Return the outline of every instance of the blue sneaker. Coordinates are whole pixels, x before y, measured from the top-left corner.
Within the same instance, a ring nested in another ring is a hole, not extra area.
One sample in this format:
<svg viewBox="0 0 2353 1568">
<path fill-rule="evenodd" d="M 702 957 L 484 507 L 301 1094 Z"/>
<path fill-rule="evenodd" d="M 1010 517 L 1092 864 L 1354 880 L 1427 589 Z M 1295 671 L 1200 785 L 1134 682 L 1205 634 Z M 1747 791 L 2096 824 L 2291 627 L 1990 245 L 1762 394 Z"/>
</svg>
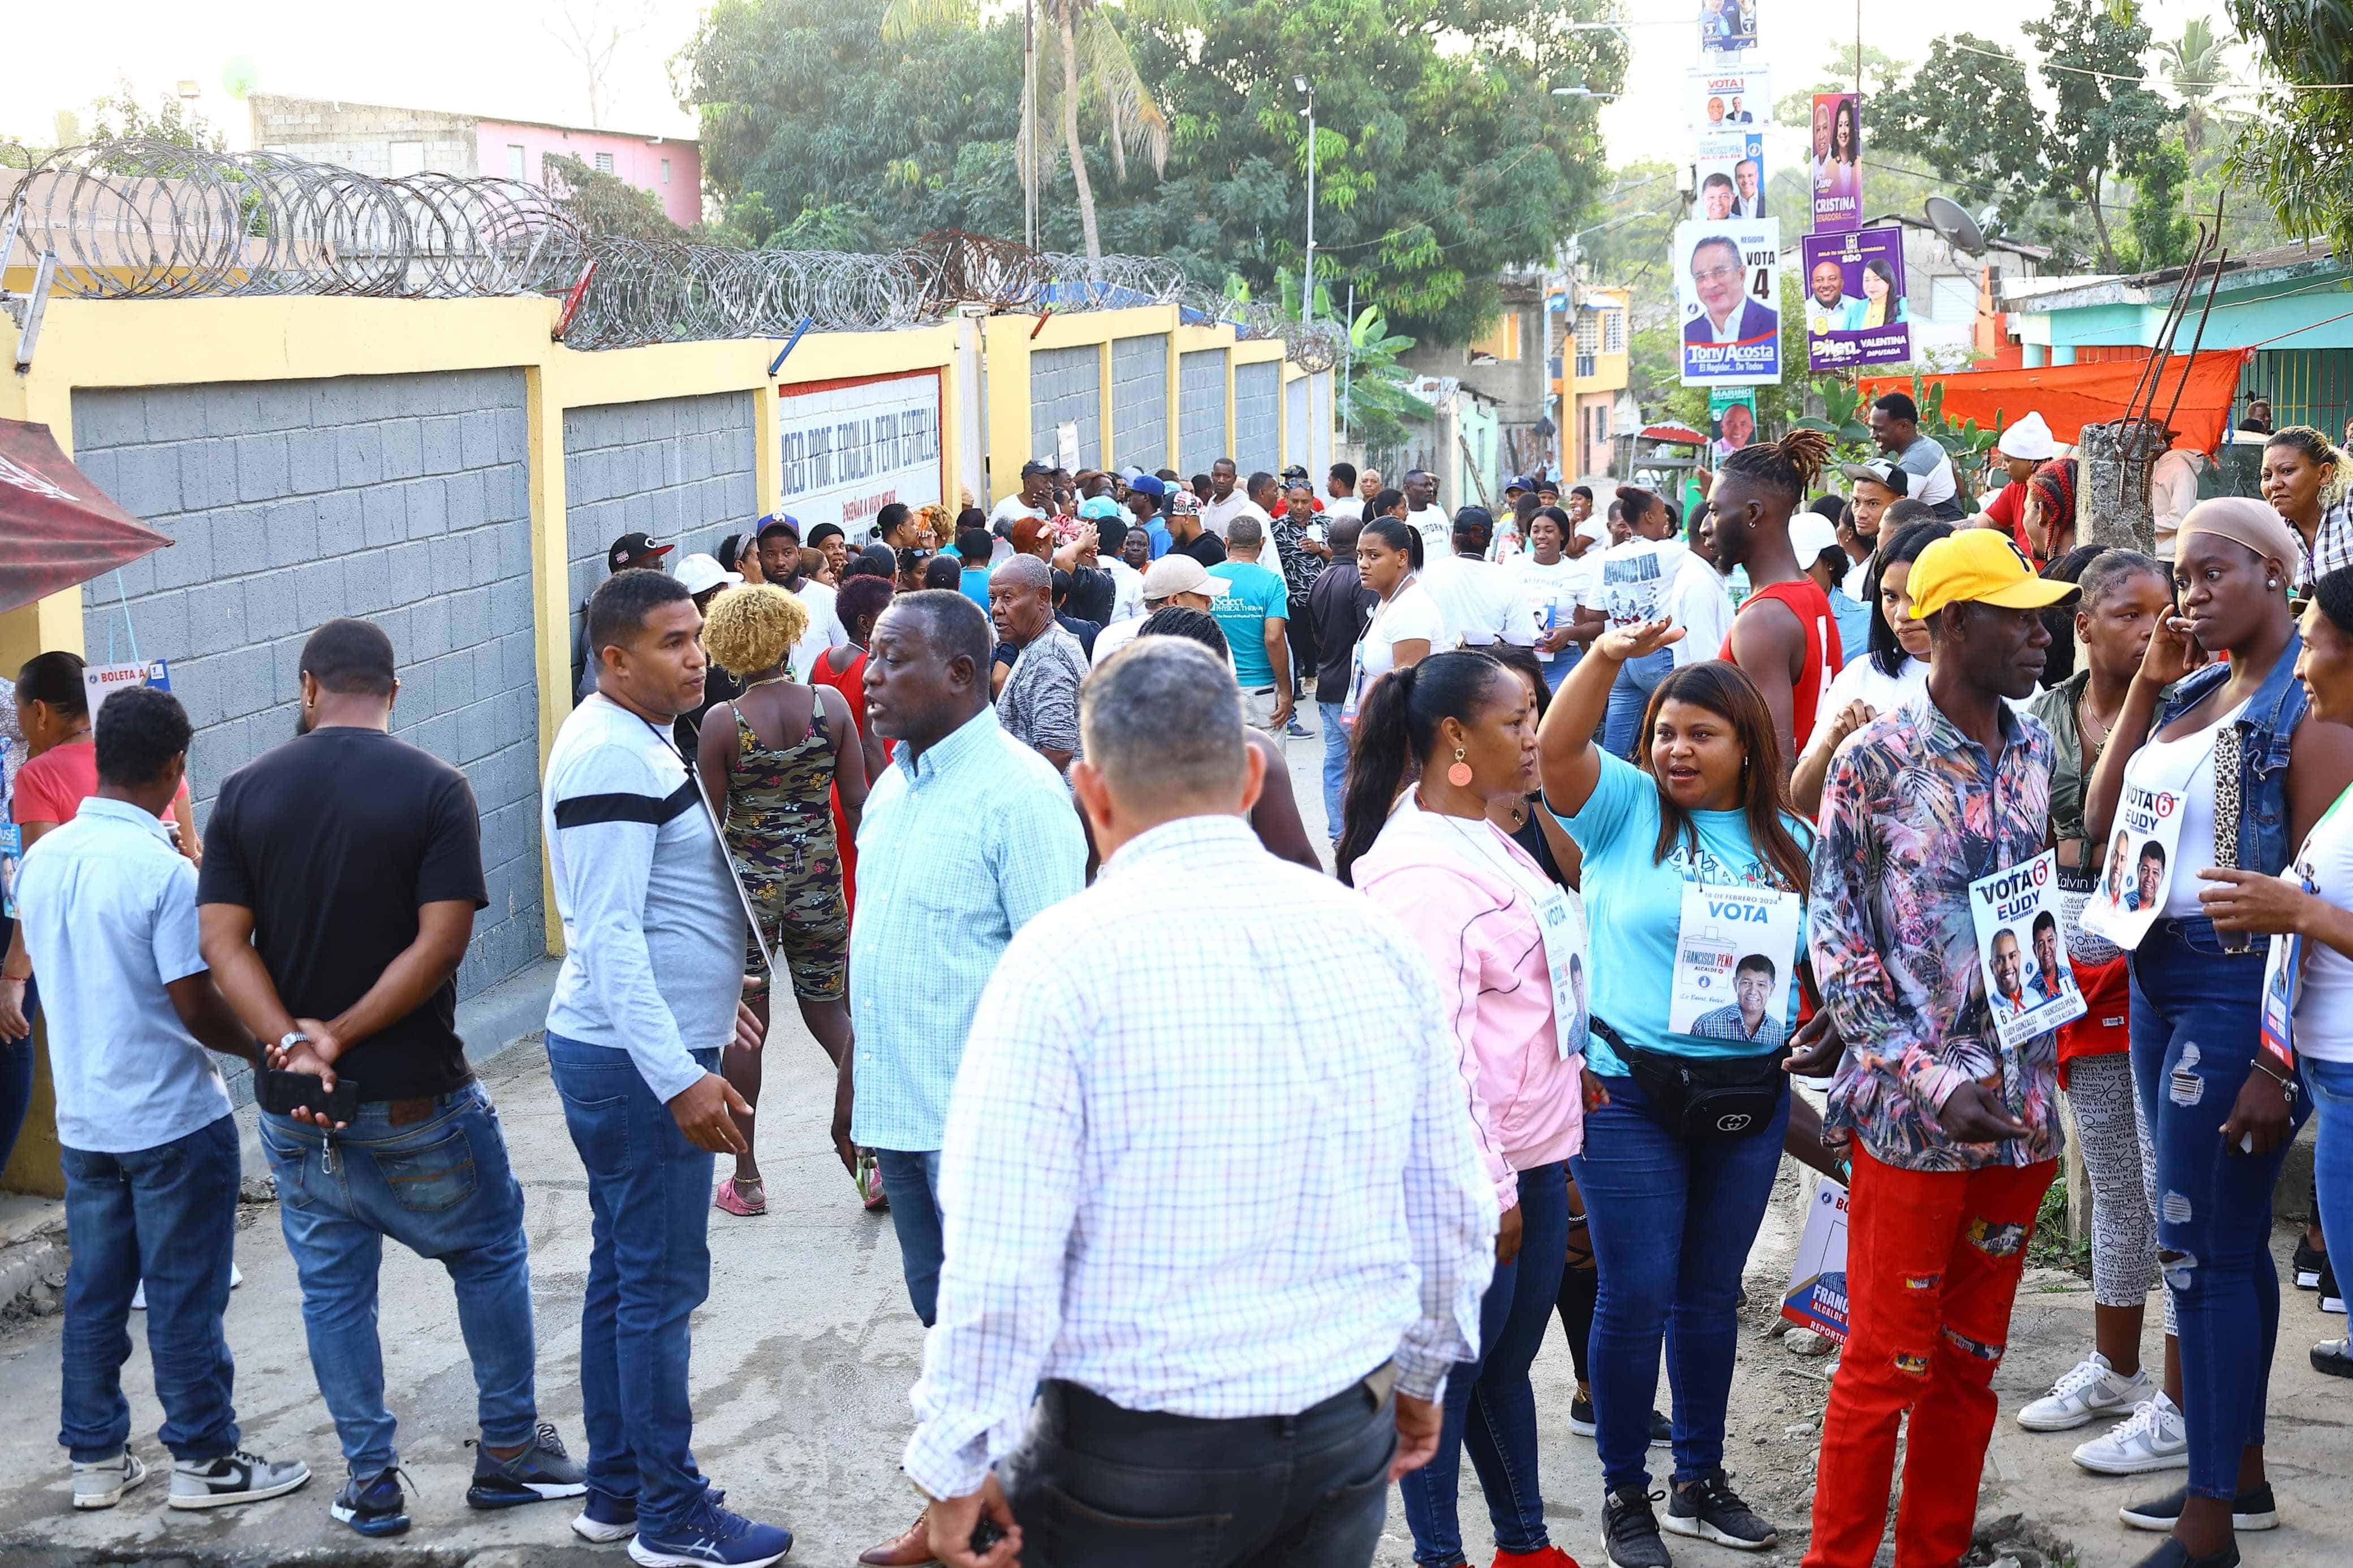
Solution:
<svg viewBox="0 0 2353 1568">
<path fill-rule="evenodd" d="M 789 1552 L 793 1537 L 787 1529 L 751 1521 L 723 1508 L 723 1491 L 708 1488 L 679 1525 L 657 1537 L 641 1530 L 629 1543 L 629 1557 L 642 1568 L 767 1568 Z"/>
<path fill-rule="evenodd" d="M 595 1544 L 612 1544 L 628 1539 L 636 1533 L 638 1518 L 635 1500 L 617 1498 L 593 1488 L 587 1488 L 583 1510 L 571 1522 L 572 1531 L 582 1539 Z"/>
<path fill-rule="evenodd" d="M 353 1472 L 331 1505 L 331 1516 L 365 1537 L 383 1537 L 406 1533 L 411 1524 L 397 1469 L 387 1469 L 365 1479 Z"/>
<path fill-rule="evenodd" d="M 478 1445 L 474 1477 L 465 1498 L 470 1506 L 479 1510 L 496 1510 L 548 1500 L 579 1497 L 587 1490 L 582 1468 L 568 1457 L 553 1423 L 540 1422 L 532 1442 L 512 1459 L 499 1459 L 488 1447 Z"/>
</svg>

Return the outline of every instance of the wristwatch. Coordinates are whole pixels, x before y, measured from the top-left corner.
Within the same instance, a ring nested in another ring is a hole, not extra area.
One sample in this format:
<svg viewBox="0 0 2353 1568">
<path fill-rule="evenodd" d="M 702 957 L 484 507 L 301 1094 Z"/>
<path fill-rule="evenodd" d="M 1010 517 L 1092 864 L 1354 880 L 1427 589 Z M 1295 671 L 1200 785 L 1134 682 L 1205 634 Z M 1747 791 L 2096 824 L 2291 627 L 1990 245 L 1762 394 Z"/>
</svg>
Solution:
<svg viewBox="0 0 2353 1568">
<path fill-rule="evenodd" d="M 290 1052 L 297 1044 L 311 1044 L 311 1037 L 298 1029 L 289 1031 L 279 1039 L 277 1048 L 282 1053 Z"/>
</svg>

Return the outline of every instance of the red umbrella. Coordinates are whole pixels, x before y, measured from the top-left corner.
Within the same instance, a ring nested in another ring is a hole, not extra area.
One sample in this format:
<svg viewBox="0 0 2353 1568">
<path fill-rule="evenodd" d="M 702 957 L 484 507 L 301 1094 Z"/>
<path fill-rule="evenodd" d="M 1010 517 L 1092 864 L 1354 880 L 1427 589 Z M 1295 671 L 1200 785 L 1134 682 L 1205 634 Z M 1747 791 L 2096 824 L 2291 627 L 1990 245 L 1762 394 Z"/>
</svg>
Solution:
<svg viewBox="0 0 2353 1568">
<path fill-rule="evenodd" d="M 137 522 L 64 456 L 47 426 L 0 419 L 0 611 L 13 610 L 80 584 L 175 542 Z"/>
</svg>

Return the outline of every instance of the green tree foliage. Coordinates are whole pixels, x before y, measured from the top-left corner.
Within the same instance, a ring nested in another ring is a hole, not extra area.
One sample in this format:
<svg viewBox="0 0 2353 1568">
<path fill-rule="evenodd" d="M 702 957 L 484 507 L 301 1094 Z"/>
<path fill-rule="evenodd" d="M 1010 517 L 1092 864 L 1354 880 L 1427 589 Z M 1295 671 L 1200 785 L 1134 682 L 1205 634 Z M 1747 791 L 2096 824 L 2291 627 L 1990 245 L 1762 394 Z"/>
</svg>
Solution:
<svg viewBox="0 0 2353 1568">
<path fill-rule="evenodd" d="M 2042 147 L 2046 168 L 2043 195 L 2076 203 L 2088 212 L 2096 233 L 2102 267 L 2113 269 L 2117 260 L 2102 199 L 2105 174 L 2127 172 L 2156 153 L 2158 142 L 2176 116 L 2161 97 L 2133 79 L 2143 70 L 2139 58 L 2149 48 L 2151 31 L 2133 8 L 2120 20 L 2105 0 L 2058 0 L 2044 16 L 2026 21 L 2021 29 L 2045 55 L 2041 76 L 2056 102 Z"/>
<path fill-rule="evenodd" d="M 1588 0 L 1206 0 L 1196 26 L 1139 14 L 1112 14 L 1170 127 L 1165 178 L 1114 165 L 1104 117 L 1082 135 L 1103 251 L 1172 257 L 1211 288 L 1232 277 L 1270 300 L 1303 260 L 1307 146 L 1293 74 L 1312 79 L 1317 101 L 1317 284 L 1331 302 L 1379 300 L 1395 330 L 1430 342 L 1467 342 L 1496 314 L 1495 278 L 1506 268 L 1549 261 L 1582 218 L 1606 177 L 1592 102 L 1551 98 L 1550 86 L 1576 80 L 1612 91 L 1623 78 L 1624 45 L 1612 35 L 1568 31 Z M 732 213 L 756 192 L 767 209 L 765 240 L 809 209 L 837 205 L 865 216 L 877 245 L 896 245 L 944 226 L 1018 237 L 1022 211 L 1013 148 L 1019 115 L 1020 20 L 922 29 L 896 42 L 880 38 L 884 0 L 719 0 L 679 61 L 681 98 L 702 105 L 706 179 Z M 1067 158 L 1042 190 L 1042 244 L 1064 251 L 1086 243 Z"/>
<path fill-rule="evenodd" d="M 2168 81 L 2183 101 L 2187 111 L 2184 123 L 2185 153 L 2194 154 L 2200 149 L 2210 128 L 2209 99 L 2221 87 L 2236 82 L 2229 65 L 2229 43 L 2218 36 L 2207 17 L 2190 17 L 2179 37 L 2156 43 L 2153 50 L 2164 62 Z"/>
<path fill-rule="evenodd" d="M 2242 129 L 2232 156 L 2232 171 L 2251 182 L 2291 234 L 2322 236 L 2345 254 L 2353 249 L 2353 189 L 2336 174 L 2353 158 L 2353 95 L 2341 90 L 2295 91 L 2297 85 L 2353 83 L 2353 0 L 2227 0 L 2227 19 L 2257 47 L 2279 87 L 2264 94 L 2261 113 Z"/>
<path fill-rule="evenodd" d="M 2123 171 L 2134 181 L 2135 189 L 2127 217 L 2129 232 L 2124 247 L 2126 264 L 2136 270 L 2150 270 L 2188 263 L 2192 252 L 2196 226 L 2183 204 L 2191 172 L 2182 131 L 2168 134 L 2134 159 Z"/>
<path fill-rule="evenodd" d="M 175 97 L 164 97 L 153 111 L 139 102 L 131 82 L 124 78 L 112 96 L 96 100 L 90 107 L 86 137 L 92 142 L 123 139 L 138 139 L 171 142 L 215 153 L 226 150 L 225 137 L 196 110 Z"/>
<path fill-rule="evenodd" d="M 1379 309 L 1367 306 L 1351 325 L 1348 372 L 1343 411 L 1352 435 L 1371 450 L 1393 449 L 1404 444 L 1407 424 L 1429 420 L 1435 410 L 1407 389 L 1409 374 L 1398 363 L 1398 356 L 1414 346 L 1414 339 L 1391 333 Z"/>
<path fill-rule="evenodd" d="M 2044 181 L 2040 149 L 2046 132 L 2022 63 L 2002 46 L 1969 33 L 1933 40 L 1926 60 L 1904 85 L 1865 106 L 1865 180 L 1874 177 L 1873 159 L 1892 153 L 1918 162 L 1955 181 L 1968 181 L 1972 196 L 1997 205 L 2004 228 L 2014 228 L 2027 213 Z"/>
</svg>

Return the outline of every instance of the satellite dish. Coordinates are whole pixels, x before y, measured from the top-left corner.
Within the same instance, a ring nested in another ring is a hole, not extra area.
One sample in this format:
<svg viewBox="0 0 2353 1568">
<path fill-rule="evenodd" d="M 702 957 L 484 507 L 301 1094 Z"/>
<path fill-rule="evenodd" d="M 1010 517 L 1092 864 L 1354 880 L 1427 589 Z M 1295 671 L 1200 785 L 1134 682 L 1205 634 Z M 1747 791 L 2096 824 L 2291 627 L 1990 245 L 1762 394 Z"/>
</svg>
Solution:
<svg viewBox="0 0 2353 1568">
<path fill-rule="evenodd" d="M 228 97 L 236 100 L 245 100 L 259 85 L 259 65 L 248 56 L 238 56 L 227 62 L 223 68 L 222 83 Z"/>
<path fill-rule="evenodd" d="M 1974 255 L 1982 255 L 1986 243 L 1978 221 L 1957 204 L 1942 195 L 1929 195 L 1923 205 L 1928 223 L 1957 250 Z"/>
</svg>

